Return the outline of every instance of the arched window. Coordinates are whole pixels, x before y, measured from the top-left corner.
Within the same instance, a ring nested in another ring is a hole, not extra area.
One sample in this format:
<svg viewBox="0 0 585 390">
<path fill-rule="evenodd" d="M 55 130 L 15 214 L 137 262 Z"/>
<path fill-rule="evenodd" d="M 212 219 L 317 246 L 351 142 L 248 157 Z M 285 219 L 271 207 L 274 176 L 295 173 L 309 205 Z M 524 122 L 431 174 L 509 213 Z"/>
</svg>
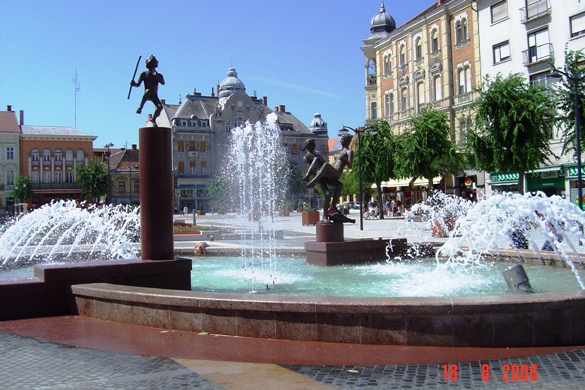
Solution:
<svg viewBox="0 0 585 390">
<path fill-rule="evenodd" d="M 425 91 L 424 84 L 425 83 L 421 82 L 417 84 L 417 90 L 418 100 L 418 104 L 421 105 L 425 103 Z"/>
<path fill-rule="evenodd" d="M 434 29 L 432 32 L 431 47 L 431 52 L 434 53 L 438 53 L 440 49 L 439 42 L 439 33 L 438 29 Z"/>
<path fill-rule="evenodd" d="M 458 92 L 459 94 L 463 94 L 467 93 L 471 91 L 471 74 L 469 66 L 465 66 L 458 69 Z"/>
<path fill-rule="evenodd" d="M 39 153 L 38 149 L 33 149 L 31 152 L 31 160 L 34 162 L 38 162 L 39 160 Z"/>
<path fill-rule="evenodd" d="M 51 153 L 49 149 L 44 149 L 43 152 L 43 162 L 48 163 L 51 161 Z"/>
<path fill-rule="evenodd" d="M 56 164 L 61 164 L 62 160 L 62 151 L 60 149 L 56 149 L 54 153 L 55 163 Z"/>
<path fill-rule="evenodd" d="M 387 76 L 391 74 L 392 73 L 391 66 L 391 60 L 390 55 L 386 55 L 384 58 L 384 75 Z"/>
<path fill-rule="evenodd" d="M 420 60 L 422 59 L 422 40 L 419 36 L 419 38 L 417 38 L 415 45 L 415 60 L 419 61 Z"/>
<path fill-rule="evenodd" d="M 442 99 L 442 92 L 441 77 L 438 75 L 434 77 L 433 81 L 434 87 L 433 86 L 434 96 L 434 101 L 438 101 Z"/>
<path fill-rule="evenodd" d="M 85 154 L 83 150 L 79 149 L 76 154 L 76 164 L 79 165 L 85 165 Z"/>
<path fill-rule="evenodd" d="M 393 93 L 387 93 L 385 97 L 385 111 L 387 116 L 390 116 L 394 114 L 394 97 Z"/>
<path fill-rule="evenodd" d="M 407 88 L 403 88 L 401 92 L 401 110 L 404 111 L 408 110 L 408 90 Z"/>
<path fill-rule="evenodd" d="M 456 44 L 460 44 L 464 43 L 468 41 L 468 31 L 467 20 L 466 18 L 462 18 L 456 22 L 455 30 L 456 36 Z"/>
<path fill-rule="evenodd" d="M 399 55 L 400 66 L 402 66 L 406 65 L 407 62 L 406 57 L 406 45 L 403 44 L 400 48 L 400 57 Z"/>
</svg>

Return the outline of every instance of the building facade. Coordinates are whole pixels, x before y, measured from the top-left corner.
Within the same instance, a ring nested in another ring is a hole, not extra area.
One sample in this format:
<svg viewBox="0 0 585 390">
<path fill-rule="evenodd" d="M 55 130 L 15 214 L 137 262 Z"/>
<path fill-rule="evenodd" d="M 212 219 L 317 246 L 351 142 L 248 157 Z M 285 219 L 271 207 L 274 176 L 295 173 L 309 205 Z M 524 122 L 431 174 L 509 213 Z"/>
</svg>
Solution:
<svg viewBox="0 0 585 390">
<path fill-rule="evenodd" d="M 578 0 L 479 0 L 476 5 L 479 16 L 479 31 L 481 38 L 481 53 L 482 77 L 489 76 L 493 78 L 499 73 L 505 75 L 512 73 L 523 73 L 528 80 L 550 86 L 554 81 L 549 77 L 552 71 L 548 61 L 553 61 L 556 68 L 563 69 L 566 49 L 575 51 L 585 48 L 585 2 Z M 542 191 L 549 195 L 562 195 L 575 202 L 577 195 L 577 179 L 576 155 L 562 155 L 563 141 L 557 128 L 550 148 L 558 158 L 553 157 L 551 163 L 526 174 L 526 189 L 531 192 Z M 488 190 L 508 190 L 517 191 L 518 172 L 491 172 L 489 180 Z"/>
<path fill-rule="evenodd" d="M 20 149 L 19 145 L 20 135 L 20 129 L 16 115 L 11 106 L 7 106 L 7 111 L 0 111 L 0 197 L 1 201 L 0 206 L 3 211 L 7 210 L 11 210 L 14 204 L 14 200 L 11 195 L 19 170 L 20 164 Z"/>
<path fill-rule="evenodd" d="M 361 48 L 364 54 L 366 106 L 366 121 L 371 122 L 381 119 L 388 121 L 395 134 L 401 134 L 407 129 L 409 120 L 427 106 L 447 112 L 452 130 L 453 142 L 465 143 L 464 133 L 467 121 L 471 114 L 470 107 L 475 97 L 474 87 L 480 82 L 481 75 L 479 51 L 480 44 L 477 13 L 470 0 L 439 0 L 400 27 L 396 27 L 395 21 L 386 10 L 383 1 L 379 13 L 372 18 L 370 25 L 370 34 Z M 450 193 L 473 197 L 477 188 L 485 187 L 484 173 L 467 170 L 457 174 L 434 178 L 434 186 Z M 390 197 L 398 199 L 407 207 L 425 196 L 427 180 L 423 178 L 416 178 L 400 181 L 391 179 L 383 184 L 384 192 Z"/>
<path fill-rule="evenodd" d="M 139 168 L 139 151 L 134 143 L 130 149 L 122 148 L 109 150 L 109 170 L 112 186 L 110 193 L 110 203 L 116 205 L 120 204 L 133 205 L 140 205 Z"/>
<path fill-rule="evenodd" d="M 231 130 L 247 123 L 265 122 L 267 115 L 273 112 L 277 115 L 281 133 L 282 145 L 286 148 L 288 159 L 303 171 L 301 146 L 307 138 L 315 138 L 318 150 L 326 157 L 328 150 L 327 144 L 328 138 L 326 124 L 317 113 L 309 128 L 286 109 L 285 105 L 276 106 L 273 110 L 268 107 L 267 96 L 260 99 L 255 94 L 251 95 L 246 93 L 245 85 L 238 77 L 236 68 L 228 68 L 227 77 L 206 96 L 196 90 L 191 94 L 187 94 L 184 101 L 177 104 L 168 104 L 163 102 L 164 109 L 158 120 L 159 126 L 171 127 L 173 139 L 173 169 L 175 180 L 175 206 L 179 211 L 186 207 L 191 211 L 195 210 L 212 211 L 212 203 L 206 188 L 208 183 L 215 177 L 219 176 L 226 162 L 226 157 L 229 140 L 232 134 Z"/>
<path fill-rule="evenodd" d="M 78 184 L 75 171 L 76 165 L 87 165 L 93 157 L 93 141 L 98 137 L 90 135 L 69 127 L 47 126 L 36 126 L 24 125 L 21 121 L 20 156 L 20 175 L 29 177 L 34 183 L 33 188 L 34 194 L 31 207 L 37 207 L 54 199 L 80 199 L 84 189 Z"/>
</svg>

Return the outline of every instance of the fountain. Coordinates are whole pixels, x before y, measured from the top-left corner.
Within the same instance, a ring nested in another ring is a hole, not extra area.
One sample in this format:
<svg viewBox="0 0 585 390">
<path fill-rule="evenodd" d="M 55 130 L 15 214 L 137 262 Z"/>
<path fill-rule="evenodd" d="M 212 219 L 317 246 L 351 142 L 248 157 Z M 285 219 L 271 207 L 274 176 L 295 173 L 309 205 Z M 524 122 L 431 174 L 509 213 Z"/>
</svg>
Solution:
<svg viewBox="0 0 585 390">
<path fill-rule="evenodd" d="M 248 337 L 374 344 L 503 347 L 570 345 L 582 345 L 585 341 L 585 296 L 581 291 L 485 296 L 383 297 L 293 296 L 258 294 L 168 290 L 146 283 L 141 284 L 120 278 L 110 281 L 91 281 L 61 285 L 62 290 L 69 290 L 60 311 L 42 315 L 68 313 L 167 329 Z M 463 267 L 473 274 L 475 266 L 480 268 L 488 253 L 496 259 L 507 257 L 522 260 L 533 257 L 539 262 L 564 264 L 570 267 L 578 257 L 576 246 L 583 237 L 579 228 L 583 221 L 582 213 L 560 198 L 553 197 L 501 194 L 470 207 L 465 215 L 459 215 L 447 242 L 440 250 L 435 260 L 445 267 Z M 250 223 L 251 230 L 266 232 L 258 237 L 270 236 L 267 229 L 276 224 L 270 210 L 247 206 L 240 209 L 240 219 Z M 275 268 L 269 243 L 247 241 L 254 249 L 241 249 L 251 259 L 243 261 L 245 269 L 260 266 L 257 270 Z M 0 283 L 0 295 L 14 306 L 19 305 L 20 282 L 5 286 Z M 522 234 L 530 249 L 507 249 L 513 243 L 519 247 L 515 232 Z M 551 238 L 553 250 L 545 253 L 536 246 L 546 238 Z M 242 134 L 250 141 L 257 137 L 254 126 L 246 127 Z M 43 291 L 37 284 L 37 292 L 28 303 L 41 298 Z M 421 206 L 421 214 L 432 216 L 432 211 Z M 5 317 L 11 307 L 5 305 L 0 311 Z M 495 232 L 487 233 L 488 226 L 496 228 Z M 249 188 L 245 193 L 250 194 L 258 192 Z M 49 297 L 42 299 L 43 305 L 50 301 Z M 263 132 L 270 124 L 260 126 Z M 27 315 L 40 315 L 38 310 Z"/>
</svg>

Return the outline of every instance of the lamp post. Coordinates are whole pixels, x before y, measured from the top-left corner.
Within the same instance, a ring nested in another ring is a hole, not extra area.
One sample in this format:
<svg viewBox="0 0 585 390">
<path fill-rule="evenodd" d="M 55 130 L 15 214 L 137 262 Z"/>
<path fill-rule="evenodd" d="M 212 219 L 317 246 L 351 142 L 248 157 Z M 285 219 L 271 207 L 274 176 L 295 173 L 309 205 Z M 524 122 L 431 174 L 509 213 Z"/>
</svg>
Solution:
<svg viewBox="0 0 585 390">
<path fill-rule="evenodd" d="M 106 148 L 106 157 L 108 169 L 107 176 L 107 186 L 108 184 L 107 195 L 106 204 L 109 204 L 110 200 L 111 183 L 109 182 L 111 181 L 110 174 L 110 158 L 111 152 L 110 154 L 110 149 L 114 144 L 110 142 L 111 143 L 107 143 L 104 147 Z"/>
<path fill-rule="evenodd" d="M 576 73 L 571 74 L 555 69 L 554 73 L 548 75 L 549 79 L 561 80 L 563 75 L 569 82 L 572 82 L 574 97 L 575 125 L 575 144 L 577 159 L 577 187 L 578 205 L 580 210 L 583 210 L 582 178 L 581 150 L 580 131 L 580 120 L 579 99 L 579 82 L 585 80 L 585 73 L 575 74 Z"/>
<path fill-rule="evenodd" d="M 360 230 L 363 230 L 363 191 L 362 187 L 361 162 L 361 134 L 365 132 L 366 128 L 362 127 L 355 129 L 351 127 L 347 126 L 343 126 L 343 128 L 339 131 L 339 135 L 347 134 L 349 129 L 350 130 L 357 134 L 358 142 L 358 171 L 359 193 L 359 198 Z M 371 129 L 368 131 L 372 134 L 377 134 L 377 130 Z"/>
</svg>

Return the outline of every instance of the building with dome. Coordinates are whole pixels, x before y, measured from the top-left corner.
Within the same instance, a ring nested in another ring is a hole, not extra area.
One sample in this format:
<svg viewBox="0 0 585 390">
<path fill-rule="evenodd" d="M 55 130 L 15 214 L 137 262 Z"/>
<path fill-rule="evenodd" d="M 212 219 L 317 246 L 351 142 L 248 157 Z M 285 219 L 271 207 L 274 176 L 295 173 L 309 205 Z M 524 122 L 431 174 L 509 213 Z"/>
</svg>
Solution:
<svg viewBox="0 0 585 390">
<path fill-rule="evenodd" d="M 291 113 L 287 111 L 285 105 L 279 105 L 269 109 L 267 97 L 258 98 L 255 93 L 249 95 L 244 84 L 239 78 L 235 68 L 230 66 L 226 76 L 220 84 L 211 89 L 211 94 L 206 96 L 196 90 L 186 95 L 185 100 L 176 104 L 169 104 L 163 100 L 163 111 L 158 119 L 159 126 L 171 127 L 173 136 L 173 167 L 175 178 L 175 205 L 180 211 L 185 206 L 190 210 L 212 210 L 211 200 L 206 189 L 207 184 L 218 175 L 224 164 L 232 129 L 249 123 L 265 122 L 267 115 L 273 112 L 277 115 L 282 137 L 282 144 L 287 150 L 288 159 L 298 166 L 300 171 L 304 170 L 301 147 L 307 138 L 314 138 L 321 153 L 326 156 L 328 152 L 328 142 L 327 125 L 320 114 L 316 114 L 309 128 Z"/>
<path fill-rule="evenodd" d="M 464 143 L 465 120 L 470 114 L 470 107 L 475 98 L 474 88 L 481 80 L 478 21 L 477 11 L 473 9 L 473 2 L 466 0 L 435 0 L 434 4 L 399 27 L 387 11 L 383 1 L 378 13 L 370 21 L 370 35 L 363 40 L 362 50 L 364 54 L 366 109 L 366 121 L 370 123 L 383 119 L 389 123 L 395 134 L 403 133 L 409 125 L 409 120 L 427 106 L 447 112 L 450 119 L 454 141 Z M 485 176 L 482 172 L 463 171 L 456 175 L 435 179 L 433 184 L 449 193 L 467 196 L 467 190 L 485 186 Z M 390 179 L 382 184 L 387 196 L 401 200 L 407 206 L 420 200 L 424 195 L 422 188 L 427 186 L 426 180 L 411 179 L 398 181 Z M 474 186 L 466 186 L 470 178 Z"/>
</svg>

